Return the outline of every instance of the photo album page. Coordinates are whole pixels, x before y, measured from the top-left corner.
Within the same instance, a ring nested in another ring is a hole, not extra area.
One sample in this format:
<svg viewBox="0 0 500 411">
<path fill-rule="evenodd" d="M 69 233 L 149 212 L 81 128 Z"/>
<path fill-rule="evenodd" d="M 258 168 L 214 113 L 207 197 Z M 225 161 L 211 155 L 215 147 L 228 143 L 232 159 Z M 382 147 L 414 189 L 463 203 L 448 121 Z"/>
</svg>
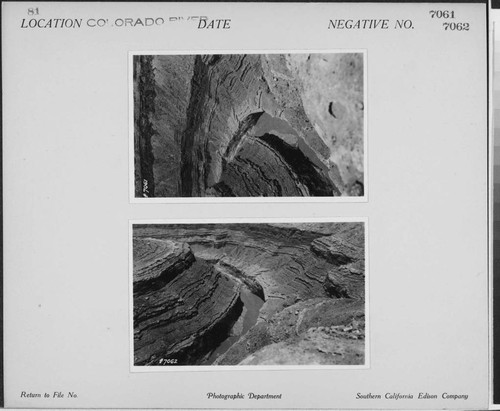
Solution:
<svg viewBox="0 0 500 411">
<path fill-rule="evenodd" d="M 3 2 L 2 7 L 3 167 L 3 351 L 4 405 L 8 408 L 320 409 L 493 409 L 490 221 L 491 109 L 489 102 L 491 50 L 488 2 L 482 1 L 443 3 L 349 3 Z"/>
</svg>

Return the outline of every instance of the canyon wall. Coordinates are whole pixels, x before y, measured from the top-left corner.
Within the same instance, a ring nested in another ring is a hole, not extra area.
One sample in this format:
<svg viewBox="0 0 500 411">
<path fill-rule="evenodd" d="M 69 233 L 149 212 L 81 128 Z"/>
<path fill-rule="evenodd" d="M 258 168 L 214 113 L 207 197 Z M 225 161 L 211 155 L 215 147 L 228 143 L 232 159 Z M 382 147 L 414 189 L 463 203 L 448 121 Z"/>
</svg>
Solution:
<svg viewBox="0 0 500 411">
<path fill-rule="evenodd" d="M 364 109 L 363 86 L 363 55 L 358 53 L 286 55 L 282 54 L 149 56 L 134 56 L 135 180 L 137 197 L 269 196 L 316 196 L 363 195 L 364 186 L 363 113 Z"/>
</svg>

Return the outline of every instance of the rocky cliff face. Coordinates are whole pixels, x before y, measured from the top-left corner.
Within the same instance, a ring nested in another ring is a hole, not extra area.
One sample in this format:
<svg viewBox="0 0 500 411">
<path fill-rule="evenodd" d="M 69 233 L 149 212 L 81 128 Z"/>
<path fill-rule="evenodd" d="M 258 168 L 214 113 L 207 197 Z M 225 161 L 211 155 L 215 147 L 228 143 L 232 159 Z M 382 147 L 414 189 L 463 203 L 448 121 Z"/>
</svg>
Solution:
<svg viewBox="0 0 500 411">
<path fill-rule="evenodd" d="M 363 63 L 362 54 L 346 54 L 147 56 L 134 56 L 135 161 L 136 181 L 136 196 L 172 197 L 187 196 L 330 196 L 363 194 Z"/>
<path fill-rule="evenodd" d="M 358 364 L 364 362 L 364 228 L 362 223 L 301 224 L 225 224 L 135 225 L 133 247 L 134 262 L 133 281 L 134 305 L 134 356 L 136 365 L 160 365 L 173 358 L 180 364 L 213 364 L 301 363 Z"/>
</svg>

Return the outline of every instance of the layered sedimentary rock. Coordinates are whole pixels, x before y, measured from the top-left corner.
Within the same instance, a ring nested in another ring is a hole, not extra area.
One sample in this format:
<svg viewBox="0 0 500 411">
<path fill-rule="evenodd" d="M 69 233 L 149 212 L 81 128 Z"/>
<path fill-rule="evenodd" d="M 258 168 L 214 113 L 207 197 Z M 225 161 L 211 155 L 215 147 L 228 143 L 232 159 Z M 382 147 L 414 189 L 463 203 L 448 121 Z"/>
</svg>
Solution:
<svg viewBox="0 0 500 411">
<path fill-rule="evenodd" d="M 265 365 L 293 365 L 340 364 L 347 365 L 362 364 L 364 360 L 365 319 L 364 304 L 360 301 L 345 299 L 332 299 L 316 298 L 295 304 L 285 309 L 274 316 L 267 322 L 260 322 L 227 351 L 217 362 L 218 364 Z"/>
<path fill-rule="evenodd" d="M 151 239 L 147 241 L 134 240 L 133 245 L 135 258 L 133 267 L 134 273 L 134 289 L 136 292 L 142 290 L 149 290 L 162 287 L 178 274 L 190 266 L 195 260 L 194 256 L 191 251 L 188 245 L 184 243 L 176 243 L 166 240 L 155 240 Z"/>
<path fill-rule="evenodd" d="M 134 56 L 134 119 L 136 196 L 172 197 L 186 196 L 318 196 L 363 195 L 363 159 L 363 54 L 342 54 L 261 55 Z"/>
<path fill-rule="evenodd" d="M 362 363 L 364 348 L 364 229 L 363 223 L 303 224 L 226 224 L 134 225 L 134 355 L 136 364 L 162 364 L 169 359 L 175 359 L 181 364 L 227 364 L 271 362 L 276 348 L 271 347 L 257 355 L 257 351 L 282 342 L 281 350 L 290 354 L 278 361 L 289 363 L 309 361 L 321 363 Z M 350 335 L 338 331 L 335 327 L 342 326 L 348 327 L 354 320 L 357 332 Z M 297 350 L 309 353 L 301 357 L 294 354 Z M 325 352 L 317 354 L 317 346 Z M 335 350 L 343 354 L 331 354 Z"/>
<path fill-rule="evenodd" d="M 242 304 L 239 298 L 240 284 L 226 277 L 202 260 L 198 260 L 162 288 L 150 291 L 143 288 L 136 289 L 134 277 L 134 356 L 136 365 L 151 364 L 162 364 L 162 360 L 173 359 L 181 363 L 197 362 L 198 358 L 207 352 L 206 348 L 218 344 L 223 336 L 237 319 L 242 309 Z"/>
</svg>

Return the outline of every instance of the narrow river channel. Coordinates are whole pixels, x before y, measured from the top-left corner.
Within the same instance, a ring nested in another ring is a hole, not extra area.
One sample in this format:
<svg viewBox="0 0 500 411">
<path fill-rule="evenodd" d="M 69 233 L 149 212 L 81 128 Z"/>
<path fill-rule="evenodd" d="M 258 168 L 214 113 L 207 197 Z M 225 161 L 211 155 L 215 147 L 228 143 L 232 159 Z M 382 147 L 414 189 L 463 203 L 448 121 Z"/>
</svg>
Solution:
<svg viewBox="0 0 500 411">
<path fill-rule="evenodd" d="M 262 299 L 249 291 L 248 287 L 242 287 L 240 295 L 241 300 L 244 306 L 242 330 L 240 335 L 231 335 L 223 341 L 221 343 L 211 354 L 203 364 L 209 365 L 213 363 L 218 357 L 224 353 L 242 336 L 256 323 L 258 318 L 260 309 L 264 303 Z"/>
</svg>

